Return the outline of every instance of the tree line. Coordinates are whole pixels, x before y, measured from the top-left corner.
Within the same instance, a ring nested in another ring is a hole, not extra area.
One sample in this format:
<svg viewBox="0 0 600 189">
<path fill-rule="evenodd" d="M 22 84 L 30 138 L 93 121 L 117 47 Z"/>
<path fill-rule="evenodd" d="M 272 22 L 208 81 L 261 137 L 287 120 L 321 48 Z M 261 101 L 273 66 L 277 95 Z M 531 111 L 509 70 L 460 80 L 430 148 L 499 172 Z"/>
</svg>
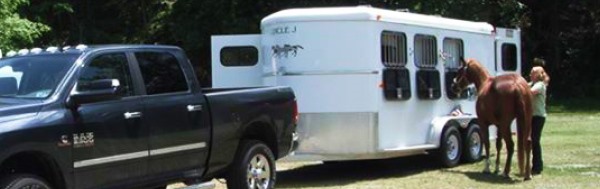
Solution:
<svg viewBox="0 0 600 189">
<path fill-rule="evenodd" d="M 95 1 L 91 0 L 0 0 L 0 50 L 28 48 L 38 46 L 60 46 L 80 44 L 140 43 L 149 44 L 166 44 L 179 46 L 186 50 L 190 59 L 196 68 L 200 81 L 207 87 L 210 83 L 210 36 L 218 34 L 243 34 L 260 32 L 260 19 L 281 9 L 307 7 L 370 5 L 374 7 L 389 9 L 407 9 L 411 12 L 438 15 L 446 17 L 486 22 L 499 27 L 520 28 L 522 32 L 522 49 L 523 75 L 527 77 L 533 57 L 540 57 L 546 60 L 545 67 L 552 77 L 549 90 L 552 98 L 575 98 L 600 96 L 600 77 L 595 76 L 600 67 L 595 61 L 599 59 L 600 35 L 600 1 L 596 0 L 567 1 L 563 0 L 394 0 L 258 0 L 251 1 L 237 0 L 142 0 L 135 1 L 119 0 Z"/>
</svg>

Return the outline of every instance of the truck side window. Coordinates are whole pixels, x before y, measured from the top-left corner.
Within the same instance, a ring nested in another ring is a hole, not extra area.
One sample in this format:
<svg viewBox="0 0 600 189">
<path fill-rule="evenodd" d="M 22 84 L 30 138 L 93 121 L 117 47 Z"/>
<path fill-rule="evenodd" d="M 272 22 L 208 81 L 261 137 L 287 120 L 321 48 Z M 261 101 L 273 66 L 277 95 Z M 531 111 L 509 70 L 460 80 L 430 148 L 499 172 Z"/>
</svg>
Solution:
<svg viewBox="0 0 600 189">
<path fill-rule="evenodd" d="M 117 93 L 123 97 L 127 96 L 131 96 L 135 93 L 133 93 L 132 81 L 127 59 L 125 53 L 114 53 L 110 54 L 105 54 L 94 58 L 84 69 L 78 80 L 76 91 L 87 91 L 92 89 L 88 85 L 93 81 L 103 79 L 118 79 L 120 83 L 120 87 Z"/>
<path fill-rule="evenodd" d="M 187 91 L 188 89 L 188 85 L 181 67 L 176 57 L 167 52 L 137 52 L 135 55 L 140 67 L 140 68 L 145 85 L 147 95 L 169 93 Z"/>
</svg>

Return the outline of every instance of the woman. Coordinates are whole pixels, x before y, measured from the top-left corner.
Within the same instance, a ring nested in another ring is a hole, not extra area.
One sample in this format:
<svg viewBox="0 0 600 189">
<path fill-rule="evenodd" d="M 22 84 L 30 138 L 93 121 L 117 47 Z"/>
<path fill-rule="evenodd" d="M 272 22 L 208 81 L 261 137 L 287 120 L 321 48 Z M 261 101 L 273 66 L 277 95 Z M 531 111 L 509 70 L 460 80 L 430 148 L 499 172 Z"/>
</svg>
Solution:
<svg viewBox="0 0 600 189">
<path fill-rule="evenodd" d="M 531 136 L 532 138 L 532 150 L 533 154 L 532 165 L 532 174 L 536 175 L 541 173 L 543 169 L 542 151 L 540 143 L 541 136 L 546 117 L 546 103 L 545 105 L 546 97 L 546 88 L 549 82 L 549 78 L 544 70 L 541 66 L 536 66 L 531 69 L 530 76 L 531 81 L 530 84 L 531 90 L 533 94 L 533 107 L 532 132 Z"/>
</svg>

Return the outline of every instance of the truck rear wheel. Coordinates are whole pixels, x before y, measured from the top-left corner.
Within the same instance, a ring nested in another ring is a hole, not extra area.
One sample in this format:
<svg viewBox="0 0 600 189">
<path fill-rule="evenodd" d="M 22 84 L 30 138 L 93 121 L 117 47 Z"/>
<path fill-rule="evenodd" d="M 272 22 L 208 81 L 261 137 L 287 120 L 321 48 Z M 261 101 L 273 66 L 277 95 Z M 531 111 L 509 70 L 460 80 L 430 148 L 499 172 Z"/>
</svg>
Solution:
<svg viewBox="0 0 600 189">
<path fill-rule="evenodd" d="M 275 161 L 272 151 L 262 142 L 255 140 L 248 140 L 246 141 L 242 141 L 239 147 L 230 170 L 226 179 L 228 188 L 245 189 L 253 189 L 258 188 L 263 189 L 269 189 L 274 188 L 276 176 Z"/>
<path fill-rule="evenodd" d="M 447 167 L 452 167 L 456 166 L 460 162 L 463 144 L 462 145 L 460 132 L 458 130 L 455 126 L 449 126 L 443 130 L 440 147 L 437 151 L 436 155 L 437 155 L 443 165 Z"/>
<path fill-rule="evenodd" d="M 51 189 L 51 187 L 41 178 L 34 175 L 26 174 L 19 174 L 17 175 L 13 175 L 6 178 L 1 181 L 0 182 L 0 189 Z"/>
</svg>

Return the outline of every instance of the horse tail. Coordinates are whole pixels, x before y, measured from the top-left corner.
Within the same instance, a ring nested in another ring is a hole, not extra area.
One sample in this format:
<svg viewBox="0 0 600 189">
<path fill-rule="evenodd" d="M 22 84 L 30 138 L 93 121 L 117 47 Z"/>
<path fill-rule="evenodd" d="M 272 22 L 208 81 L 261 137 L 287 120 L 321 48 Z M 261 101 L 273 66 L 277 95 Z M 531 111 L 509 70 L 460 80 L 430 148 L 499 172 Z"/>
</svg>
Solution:
<svg viewBox="0 0 600 189">
<path fill-rule="evenodd" d="M 519 85 L 517 92 L 515 94 L 515 103 L 517 126 L 517 139 L 518 137 L 517 145 L 517 149 L 518 163 L 521 173 L 524 173 L 527 168 L 525 166 L 529 160 L 529 153 L 524 151 L 532 149 L 525 145 L 530 145 L 531 127 L 532 102 L 530 92 L 527 84 L 518 83 Z"/>
</svg>

